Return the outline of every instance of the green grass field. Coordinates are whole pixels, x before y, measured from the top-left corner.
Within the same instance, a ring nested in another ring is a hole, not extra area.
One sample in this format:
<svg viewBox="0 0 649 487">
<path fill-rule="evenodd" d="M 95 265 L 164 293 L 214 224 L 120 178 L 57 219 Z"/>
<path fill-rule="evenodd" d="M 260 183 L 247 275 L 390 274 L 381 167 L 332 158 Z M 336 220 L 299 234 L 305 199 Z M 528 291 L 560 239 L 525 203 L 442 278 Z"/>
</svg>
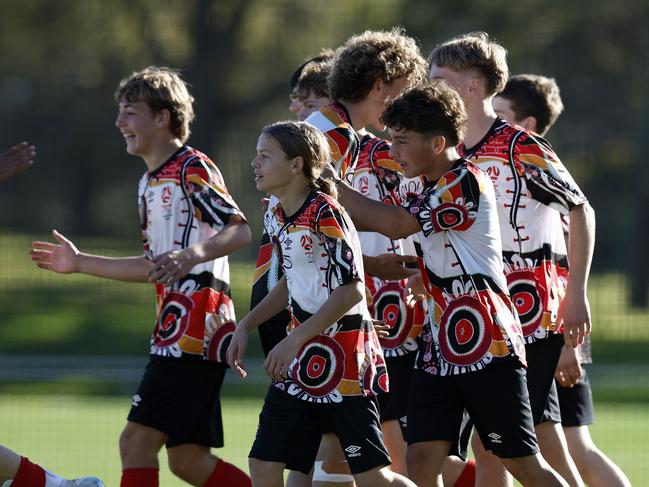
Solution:
<svg viewBox="0 0 649 487">
<path fill-rule="evenodd" d="M 1 440 L 3 444 L 24 454 L 62 475 L 76 476 L 89 473 L 100 476 L 111 487 L 119 485 L 120 470 L 117 443 L 129 406 L 128 398 L 100 397 L 11 395 L 0 397 L 0 422 Z M 649 410 L 646 403 L 623 403 L 597 402 L 597 422 L 591 429 L 592 435 L 599 447 L 621 466 L 636 487 L 649 485 L 649 446 L 646 441 L 649 436 Z M 226 447 L 215 452 L 247 471 L 247 455 L 254 436 L 262 398 L 233 398 L 226 393 L 223 401 Z M 169 473 L 163 452 L 161 459 L 161 487 L 185 485 Z"/>
</svg>

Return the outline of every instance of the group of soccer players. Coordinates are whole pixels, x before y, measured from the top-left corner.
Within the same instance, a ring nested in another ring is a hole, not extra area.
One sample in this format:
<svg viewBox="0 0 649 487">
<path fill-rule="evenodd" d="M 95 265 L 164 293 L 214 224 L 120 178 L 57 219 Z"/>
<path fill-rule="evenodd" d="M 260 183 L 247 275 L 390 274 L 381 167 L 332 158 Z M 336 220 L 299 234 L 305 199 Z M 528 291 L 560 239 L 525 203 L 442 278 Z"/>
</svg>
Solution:
<svg viewBox="0 0 649 487">
<path fill-rule="evenodd" d="M 484 32 L 465 34 L 437 45 L 426 62 L 415 40 L 397 28 L 354 35 L 333 52 L 325 52 L 300 66 L 291 79 L 291 110 L 299 120 L 271 123 L 260 132 L 252 170 L 257 189 L 267 196 L 250 312 L 236 325 L 229 285 L 227 256 L 252 240 L 246 219 L 227 189 L 217 166 L 204 154 L 186 145 L 194 115 L 192 97 L 177 71 L 151 66 L 122 80 L 115 95 L 119 108 L 116 125 L 125 139 L 127 152 L 142 158 L 147 167 L 137 191 L 145 255 L 115 258 L 84 253 L 55 229 L 55 242 L 33 242 L 31 257 L 44 270 L 155 284 L 158 314 L 151 340 L 151 354 L 120 440 L 122 487 L 158 486 L 158 452 L 165 444 L 170 468 L 179 479 L 196 486 L 281 486 L 287 469 L 289 486 L 512 486 L 512 474 L 525 486 L 630 485 L 623 473 L 591 443 L 587 427 L 592 420 L 592 398 L 580 361 L 591 324 L 586 290 L 594 242 L 594 214 L 586 198 L 543 136 L 560 112 L 554 81 L 538 76 L 509 77 L 505 49 Z M 258 328 L 266 358 L 263 366 L 271 380 L 249 457 L 250 477 L 209 450 L 224 445 L 219 394 L 227 364 L 245 378 L 245 356 L 249 334 Z M 96 479 L 66 481 L 8 450 L 0 450 L 0 482 L 15 486 L 103 485 Z M 32 161 L 35 149 L 25 145 L 13 149 L 14 159 Z M 465 460 L 469 434 L 476 462 Z M 371 134 L 388 128 L 390 142 Z"/>
</svg>

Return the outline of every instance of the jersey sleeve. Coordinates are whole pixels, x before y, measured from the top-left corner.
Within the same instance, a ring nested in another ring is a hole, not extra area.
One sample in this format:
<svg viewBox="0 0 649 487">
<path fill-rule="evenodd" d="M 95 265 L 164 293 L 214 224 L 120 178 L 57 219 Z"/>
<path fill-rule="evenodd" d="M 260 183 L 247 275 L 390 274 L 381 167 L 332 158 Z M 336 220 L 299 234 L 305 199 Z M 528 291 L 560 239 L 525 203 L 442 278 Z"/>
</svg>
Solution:
<svg viewBox="0 0 649 487">
<path fill-rule="evenodd" d="M 348 222 L 341 210 L 327 203 L 321 207 L 316 217 L 315 226 L 315 231 L 327 255 L 328 265 L 326 270 L 328 282 L 335 281 L 339 285 L 347 284 L 353 281 L 362 281 L 356 262 L 363 256 L 354 254 L 354 248 L 351 241 L 351 234 Z"/>
<path fill-rule="evenodd" d="M 195 207 L 198 219 L 219 230 L 230 222 L 236 215 L 245 221 L 244 215 L 228 191 L 222 176 L 215 164 L 211 161 L 196 157 L 187 167 L 184 180 L 190 198 Z"/>
<path fill-rule="evenodd" d="M 549 143 L 540 137 L 527 134 L 517 144 L 515 151 L 515 163 L 518 174 L 525 178 L 531 197 L 541 203 L 555 209 L 565 215 L 574 207 L 586 203 L 587 199 L 553 150 Z"/>
<path fill-rule="evenodd" d="M 342 127 L 337 127 L 325 132 L 326 137 L 328 141 L 331 155 L 331 161 L 339 176 L 349 182 L 352 180 L 356 162 L 358 158 L 360 148 L 357 135 L 351 127 L 344 126 Z"/>
<path fill-rule="evenodd" d="M 446 231 L 464 231 L 470 228 L 474 222 L 478 212 L 480 196 L 480 186 L 474 174 L 465 168 L 461 168 L 447 173 L 438 181 L 435 187 L 426 189 L 420 194 L 412 194 L 402 205 L 417 220 L 425 236 Z"/>
</svg>

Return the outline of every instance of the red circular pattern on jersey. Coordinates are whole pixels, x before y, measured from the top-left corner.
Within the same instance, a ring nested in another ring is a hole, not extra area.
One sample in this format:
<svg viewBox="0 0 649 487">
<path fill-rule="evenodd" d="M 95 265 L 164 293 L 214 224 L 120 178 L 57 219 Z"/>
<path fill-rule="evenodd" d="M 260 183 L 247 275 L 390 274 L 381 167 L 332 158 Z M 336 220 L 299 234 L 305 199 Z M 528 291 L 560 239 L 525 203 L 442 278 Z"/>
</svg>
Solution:
<svg viewBox="0 0 649 487">
<path fill-rule="evenodd" d="M 451 364 L 461 366 L 469 366 L 477 362 L 488 352 L 493 340 L 491 329 L 494 325 L 488 314 L 482 305 L 476 298 L 469 296 L 463 296 L 449 303 L 440 320 L 439 337 L 439 344 L 442 357 Z"/>
<path fill-rule="evenodd" d="M 209 342 L 207 354 L 208 360 L 215 361 L 226 362 L 226 352 L 237 325 L 233 322 L 226 322 L 217 328 Z"/>
<path fill-rule="evenodd" d="M 322 335 L 318 335 L 307 343 L 298 354 L 297 359 L 289 371 L 289 375 L 305 393 L 313 397 L 324 397 L 336 389 L 343 377 L 344 371 L 344 352 L 341 346 L 332 338 Z"/>
<path fill-rule="evenodd" d="M 385 283 L 373 296 L 373 314 L 377 319 L 384 320 L 390 325 L 389 336 L 379 338 L 381 346 L 387 349 L 394 349 L 402 345 L 410 333 L 413 323 L 413 311 L 404 304 L 402 294 L 402 289 L 397 281 L 390 281 Z"/>
<path fill-rule="evenodd" d="M 165 347 L 175 344 L 185 333 L 189 325 L 189 314 L 194 306 L 192 299 L 184 294 L 176 291 L 171 291 L 165 298 L 161 306 L 161 310 L 153 333 L 154 341 L 154 345 L 161 347 Z"/>
<path fill-rule="evenodd" d="M 537 281 L 533 271 L 529 270 L 520 270 L 511 273 L 507 276 L 508 286 L 512 301 L 516 309 L 520 319 L 523 333 L 525 337 L 532 335 L 541 324 L 546 296 L 545 290 Z"/>
</svg>

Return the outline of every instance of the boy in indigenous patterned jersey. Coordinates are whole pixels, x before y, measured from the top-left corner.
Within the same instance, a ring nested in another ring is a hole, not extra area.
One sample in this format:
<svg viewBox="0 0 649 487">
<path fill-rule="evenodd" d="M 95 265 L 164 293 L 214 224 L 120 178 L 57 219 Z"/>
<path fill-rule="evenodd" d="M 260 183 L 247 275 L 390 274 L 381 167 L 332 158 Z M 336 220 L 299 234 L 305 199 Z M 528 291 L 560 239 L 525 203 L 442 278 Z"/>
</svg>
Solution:
<svg viewBox="0 0 649 487">
<path fill-rule="evenodd" d="M 568 346 L 576 347 L 590 331 L 590 312 L 586 292 L 594 241 L 594 214 L 582 192 L 547 142 L 537 135 L 508 123 L 498 117 L 492 107 L 492 97 L 504 88 L 508 75 L 505 49 L 483 32 L 476 32 L 451 39 L 436 47 L 430 55 L 430 78 L 443 80 L 458 91 L 464 102 L 468 113 L 467 131 L 459 152 L 489 174 L 495 186 L 503 248 L 503 261 L 510 293 L 520 317 L 527 346 L 528 368 L 528 385 L 534 421 L 542 452 L 552 466 L 572 485 L 582 485 L 578 472 L 566 449 L 561 428 L 554 374 L 562 345 L 561 331 Z M 567 265 L 567 253 L 561 223 L 561 214 L 570 214 L 570 274 Z M 475 438 L 474 446 L 480 465 L 487 466 L 488 458 Z M 503 479 L 495 474 L 487 481 L 489 485 L 498 485 Z M 491 468 L 505 472 L 491 456 Z"/>
<path fill-rule="evenodd" d="M 340 181 L 341 201 L 361 230 L 378 231 L 393 239 L 418 233 L 422 254 L 420 265 L 429 299 L 427 317 L 408 404 L 408 473 L 418 486 L 442 485 L 440 475 L 442 463 L 458 433 L 464 409 L 468 411 L 481 437 L 525 486 L 565 485 L 538 453 L 525 379 L 525 351 L 521 327 L 508 294 L 501 258 L 501 247 L 494 188 L 487 174 L 468 161 L 460 158 L 455 148 L 460 138 L 466 117 L 461 100 L 456 92 L 439 83 L 426 88 L 412 88 L 389 105 L 381 118 L 389 128 L 392 141 L 390 156 L 400 163 L 406 177 L 426 176 L 424 192 L 403 198 L 397 192 L 391 195 L 392 206 L 371 201 Z"/>
<path fill-rule="evenodd" d="M 206 155 L 186 145 L 193 116 L 193 99 L 178 72 L 166 68 L 150 67 L 123 80 L 115 95 L 120 108 L 115 124 L 125 138 L 127 153 L 143 158 L 148 170 L 140 180 L 138 196 L 144 255 L 124 258 L 111 258 L 79 252 L 73 243 L 55 230 L 54 236 L 58 243 L 34 242 L 31 255 L 39 267 L 61 273 L 77 272 L 118 280 L 155 283 L 158 315 L 151 339 L 150 360 L 133 401 L 127 424 L 120 437 L 120 452 L 123 468 L 121 487 L 152 487 L 158 485 L 158 451 L 166 444 L 170 470 L 187 483 L 197 486 L 250 486 L 250 480 L 244 472 L 211 454 L 210 447 L 223 447 L 223 435 L 219 394 L 226 368 L 225 348 L 235 329 L 234 310 L 230 295 L 227 255 L 251 242 L 251 233 L 242 213 L 228 192 L 218 168 Z"/>
<path fill-rule="evenodd" d="M 390 461 L 383 443 L 375 395 L 388 390 L 387 375 L 377 335 L 368 312 L 364 293 L 362 260 L 357 234 L 345 211 L 336 201 L 332 184 L 319 178 L 322 169 L 330 163 L 328 144 L 320 130 L 305 122 L 280 122 L 264 128 L 257 144 L 257 157 L 252 161 L 257 189 L 274 195 L 264 218 L 264 225 L 279 255 L 284 275 L 268 296 L 239 323 L 227 352 L 228 363 L 239 370 L 244 378 L 243 360 L 250 332 L 288 303 L 292 318 L 289 333 L 267 356 L 264 368 L 273 381 L 266 398 L 255 441 L 250 452 L 250 473 L 256 487 L 283 485 L 282 473 L 288 464 L 305 474 L 311 470 L 324 427 L 331 428 L 343 445 L 355 481 L 358 486 L 414 486 L 410 481 L 386 468 Z"/>
<path fill-rule="evenodd" d="M 588 426 L 594 422 L 594 411 L 591 386 L 588 375 L 582 364 L 592 362 L 590 350 L 590 336 L 586 336 L 582 345 L 577 348 L 566 345 L 562 348 L 555 376 L 558 386 L 558 395 L 562 425 L 567 441 L 570 453 L 584 481 L 591 487 L 626 487 L 632 484 L 618 466 L 595 445 L 590 435 Z M 504 89 L 493 100 L 493 106 L 496 113 L 502 119 L 536 133 L 544 137 L 564 109 L 559 88 L 554 79 L 539 75 L 523 74 L 510 77 Z M 569 222 L 566 216 L 562 222 L 565 231 L 569 228 Z"/>
</svg>

